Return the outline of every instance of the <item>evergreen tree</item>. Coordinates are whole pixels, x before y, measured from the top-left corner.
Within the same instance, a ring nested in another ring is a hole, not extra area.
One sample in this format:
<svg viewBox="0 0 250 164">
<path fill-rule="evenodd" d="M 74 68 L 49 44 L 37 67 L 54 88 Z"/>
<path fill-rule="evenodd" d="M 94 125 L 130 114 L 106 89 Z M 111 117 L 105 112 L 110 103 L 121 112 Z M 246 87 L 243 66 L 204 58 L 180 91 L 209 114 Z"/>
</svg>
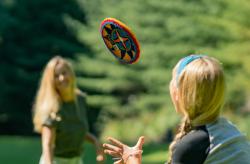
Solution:
<svg viewBox="0 0 250 164">
<path fill-rule="evenodd" d="M 98 1 L 98 8 L 97 13 L 91 12 L 90 17 L 90 27 L 88 31 L 81 26 L 75 28 L 79 30 L 80 38 L 90 45 L 95 53 L 90 57 L 80 53 L 76 66 L 79 76 L 78 81 L 81 88 L 89 93 L 89 102 L 92 108 L 100 112 L 98 121 L 102 132 L 103 137 L 110 135 L 125 140 L 133 140 L 140 135 L 145 135 L 150 139 L 159 139 L 166 129 L 174 127 L 178 119 L 175 113 L 168 94 L 168 84 L 171 78 L 171 71 L 177 61 L 188 54 L 197 53 L 207 54 L 216 57 L 224 63 L 229 86 L 226 108 L 229 109 L 241 108 L 248 101 L 245 95 L 249 95 L 250 91 L 247 85 L 250 81 L 249 76 L 249 67 L 246 61 L 250 60 L 249 37 L 249 22 L 250 6 L 249 0 L 232 1 L 222 0 L 217 1 L 203 0 L 199 1 L 189 0 L 174 0 L 170 1 L 158 0 L 153 1 L 149 0 L 139 0 L 131 2 L 123 0 L 118 2 L 113 0 L 107 1 Z M 113 17 L 119 19 L 129 26 L 136 35 L 139 40 L 141 47 L 141 56 L 138 63 L 131 65 L 120 65 L 106 48 L 98 32 L 101 21 L 107 17 Z M 88 11 L 93 11 L 97 8 L 93 4 L 97 2 L 92 1 L 88 3 Z M 240 77 L 235 80 L 235 76 Z"/>
<path fill-rule="evenodd" d="M 31 111 L 33 101 L 38 85 L 38 81 L 41 75 L 41 71 L 50 58 L 56 55 L 61 55 L 65 57 L 71 58 L 75 57 L 75 53 L 90 51 L 90 50 L 86 45 L 79 41 L 74 31 L 67 24 L 67 19 L 77 20 L 79 23 L 86 24 L 87 20 L 83 7 L 75 0 L 19 0 L 10 1 L 6 0 L 0 2 L 0 16 L 1 20 L 0 29 L 0 52 L 1 56 L 0 63 L 0 70 L 1 78 L 0 83 L 2 87 L 0 95 L 0 133 L 11 134 L 29 134 L 32 132 Z"/>
</svg>

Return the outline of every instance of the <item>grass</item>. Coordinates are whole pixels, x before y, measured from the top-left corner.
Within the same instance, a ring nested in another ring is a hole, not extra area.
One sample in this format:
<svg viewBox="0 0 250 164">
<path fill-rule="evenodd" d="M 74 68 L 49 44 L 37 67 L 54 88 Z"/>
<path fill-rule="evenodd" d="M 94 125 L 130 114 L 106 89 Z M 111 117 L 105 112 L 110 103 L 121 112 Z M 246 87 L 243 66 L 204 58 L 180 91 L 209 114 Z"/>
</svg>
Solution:
<svg viewBox="0 0 250 164">
<path fill-rule="evenodd" d="M 8 164 L 15 164 L 19 163 L 28 164 L 38 164 L 41 153 L 40 138 L 34 137 L 9 136 L 1 136 L 0 139 L 0 159 L 1 163 Z M 162 164 L 167 158 L 167 152 L 166 154 L 167 145 L 165 144 L 149 144 L 144 146 L 143 159 L 143 164 Z M 90 144 L 86 143 L 85 146 L 85 154 L 83 159 L 85 164 L 95 164 L 95 152 L 94 147 Z M 113 162 L 111 158 L 107 157 L 105 164 L 112 164 Z"/>
<path fill-rule="evenodd" d="M 162 164 L 167 161 L 167 153 L 168 145 L 166 144 L 147 144 L 149 145 L 145 145 L 143 149 L 143 159 L 142 163 L 145 164 Z"/>
</svg>

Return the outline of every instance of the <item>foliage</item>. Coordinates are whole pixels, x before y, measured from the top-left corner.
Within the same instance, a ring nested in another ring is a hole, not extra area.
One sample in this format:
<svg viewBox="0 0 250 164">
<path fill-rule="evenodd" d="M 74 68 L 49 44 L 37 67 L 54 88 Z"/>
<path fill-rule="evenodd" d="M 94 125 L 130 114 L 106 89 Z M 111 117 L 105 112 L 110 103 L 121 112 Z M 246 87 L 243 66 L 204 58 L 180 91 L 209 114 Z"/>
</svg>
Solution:
<svg viewBox="0 0 250 164">
<path fill-rule="evenodd" d="M 0 4 L 0 17 L 2 21 L 0 25 L 0 50 L 1 58 L 0 63 L 1 85 L 0 102 L 0 116 L 1 132 L 24 133 L 31 132 L 31 106 L 43 66 L 54 54 L 60 54 L 68 58 L 73 64 L 77 74 L 79 88 L 88 93 L 89 115 L 89 120 L 92 130 L 104 138 L 109 135 L 125 140 L 133 141 L 140 135 L 146 135 L 149 141 L 159 141 L 174 129 L 179 119 L 175 112 L 169 97 L 168 84 L 171 78 L 172 69 L 179 59 L 191 53 L 201 53 L 216 57 L 222 62 L 225 70 L 228 91 L 226 99 L 225 112 L 229 117 L 236 116 L 236 122 L 242 130 L 249 133 L 249 129 L 241 123 L 248 119 L 249 109 L 250 85 L 250 71 L 249 67 L 250 55 L 249 41 L 250 35 L 250 5 L 249 0 L 219 0 L 215 1 L 207 0 L 171 0 L 167 1 L 159 0 L 137 0 L 132 2 L 124 0 L 117 1 L 113 0 L 70 0 L 60 1 L 38 0 L 34 1 L 22 0 L 2 0 Z M 132 65 L 125 65 L 118 63 L 105 46 L 99 32 L 100 22 L 107 17 L 114 17 L 128 25 L 136 35 L 141 45 L 141 56 L 139 61 Z"/>
<path fill-rule="evenodd" d="M 224 110 L 239 111 L 235 113 L 240 114 L 248 102 L 247 96 L 250 92 L 249 83 L 249 67 L 247 63 L 250 59 L 249 38 L 249 13 L 250 6 L 248 0 L 232 1 L 221 0 L 217 1 L 202 0 L 200 1 L 187 1 L 181 0 L 169 1 L 157 0 L 153 1 L 147 0 L 139 0 L 131 2 L 123 0 L 119 1 L 110 0 L 108 1 L 98 1 L 98 12 L 87 12 L 88 17 L 90 22 L 87 28 L 79 24 L 74 28 L 78 31 L 80 39 L 91 47 L 94 52 L 93 56 L 87 56 L 81 53 L 75 63 L 79 78 L 79 86 L 89 93 L 89 102 L 92 107 L 98 105 L 100 109 L 98 119 L 97 126 L 103 138 L 110 135 L 125 140 L 134 141 L 139 135 L 146 135 L 149 140 L 158 140 L 165 135 L 165 132 L 175 127 L 179 118 L 175 113 L 169 98 L 168 89 L 168 84 L 171 78 L 171 70 L 177 61 L 182 57 L 192 53 L 198 53 L 207 54 L 215 57 L 222 61 L 224 67 L 228 84 L 228 90 L 227 99 Z M 140 60 L 135 65 L 122 65 L 116 61 L 106 48 L 98 32 L 100 23 L 105 17 L 113 17 L 119 19 L 129 26 L 139 39 L 142 50 Z M 94 2 L 86 2 L 85 3 L 89 11 L 94 11 Z M 87 76 L 81 75 L 82 71 Z"/>
<path fill-rule="evenodd" d="M 89 51 L 89 49 L 82 43 L 78 40 L 74 32 L 70 30 L 66 23 L 66 18 L 75 19 L 84 24 L 88 23 L 87 22 L 83 8 L 80 8 L 77 2 L 72 0 L 57 1 L 43 0 L 37 0 L 33 1 L 25 0 L 4 0 L 0 2 L 0 17 L 1 21 L 0 28 L 0 52 L 1 56 L 0 65 L 0 70 L 1 78 L 0 83 L 1 87 L 0 100 L 0 133 L 9 134 L 30 134 L 32 131 L 31 112 L 32 104 L 38 84 L 38 79 L 40 78 L 42 69 L 48 60 L 53 56 L 59 54 L 66 57 L 74 57 L 75 53 Z"/>
</svg>

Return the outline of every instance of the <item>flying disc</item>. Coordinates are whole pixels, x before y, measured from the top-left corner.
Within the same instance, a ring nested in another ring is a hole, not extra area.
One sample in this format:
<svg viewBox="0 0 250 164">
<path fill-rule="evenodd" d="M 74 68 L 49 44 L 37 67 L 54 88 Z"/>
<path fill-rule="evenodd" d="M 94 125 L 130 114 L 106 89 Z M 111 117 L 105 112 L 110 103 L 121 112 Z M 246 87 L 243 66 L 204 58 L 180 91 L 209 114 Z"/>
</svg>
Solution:
<svg viewBox="0 0 250 164">
<path fill-rule="evenodd" d="M 140 53 L 140 47 L 138 42 L 135 36 L 130 29 L 130 28 L 123 23 L 116 19 L 112 18 L 106 18 L 101 22 L 100 31 L 101 35 L 106 46 L 115 57 L 117 59 L 122 63 L 129 64 L 135 63 L 139 59 Z"/>
</svg>

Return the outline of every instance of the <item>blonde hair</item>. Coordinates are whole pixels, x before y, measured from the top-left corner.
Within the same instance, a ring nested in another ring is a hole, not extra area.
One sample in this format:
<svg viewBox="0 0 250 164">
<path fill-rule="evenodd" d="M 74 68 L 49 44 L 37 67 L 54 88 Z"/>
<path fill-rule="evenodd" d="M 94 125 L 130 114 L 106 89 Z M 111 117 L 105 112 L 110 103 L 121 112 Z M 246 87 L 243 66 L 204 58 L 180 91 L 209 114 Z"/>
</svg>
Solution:
<svg viewBox="0 0 250 164">
<path fill-rule="evenodd" d="M 224 103 L 225 87 L 224 74 L 220 63 L 214 58 L 206 56 L 201 56 L 203 57 L 198 58 L 187 64 L 178 77 L 176 71 L 181 61 L 175 66 L 173 75 L 175 76 L 176 83 L 178 98 L 177 105 L 179 109 L 184 115 L 183 119 L 180 125 L 178 132 L 175 137 L 173 142 L 169 145 L 170 157 L 171 162 L 172 151 L 176 143 L 180 139 L 193 129 L 193 127 L 198 126 L 204 125 L 210 123 L 214 121 L 219 117 L 221 109 Z M 176 75 L 178 78 L 177 80 Z"/>
<path fill-rule="evenodd" d="M 56 115 L 59 109 L 60 105 L 61 99 L 55 86 L 55 67 L 59 64 L 65 65 L 72 73 L 73 77 L 73 81 L 72 92 L 75 88 L 75 76 L 72 67 L 69 62 L 68 62 L 60 56 L 56 56 L 49 61 L 44 70 L 43 73 L 40 83 L 39 89 L 38 89 L 33 107 L 33 118 L 34 130 L 39 133 L 41 132 L 42 125 L 49 116 L 50 116 L 55 119 L 56 119 Z"/>
</svg>

